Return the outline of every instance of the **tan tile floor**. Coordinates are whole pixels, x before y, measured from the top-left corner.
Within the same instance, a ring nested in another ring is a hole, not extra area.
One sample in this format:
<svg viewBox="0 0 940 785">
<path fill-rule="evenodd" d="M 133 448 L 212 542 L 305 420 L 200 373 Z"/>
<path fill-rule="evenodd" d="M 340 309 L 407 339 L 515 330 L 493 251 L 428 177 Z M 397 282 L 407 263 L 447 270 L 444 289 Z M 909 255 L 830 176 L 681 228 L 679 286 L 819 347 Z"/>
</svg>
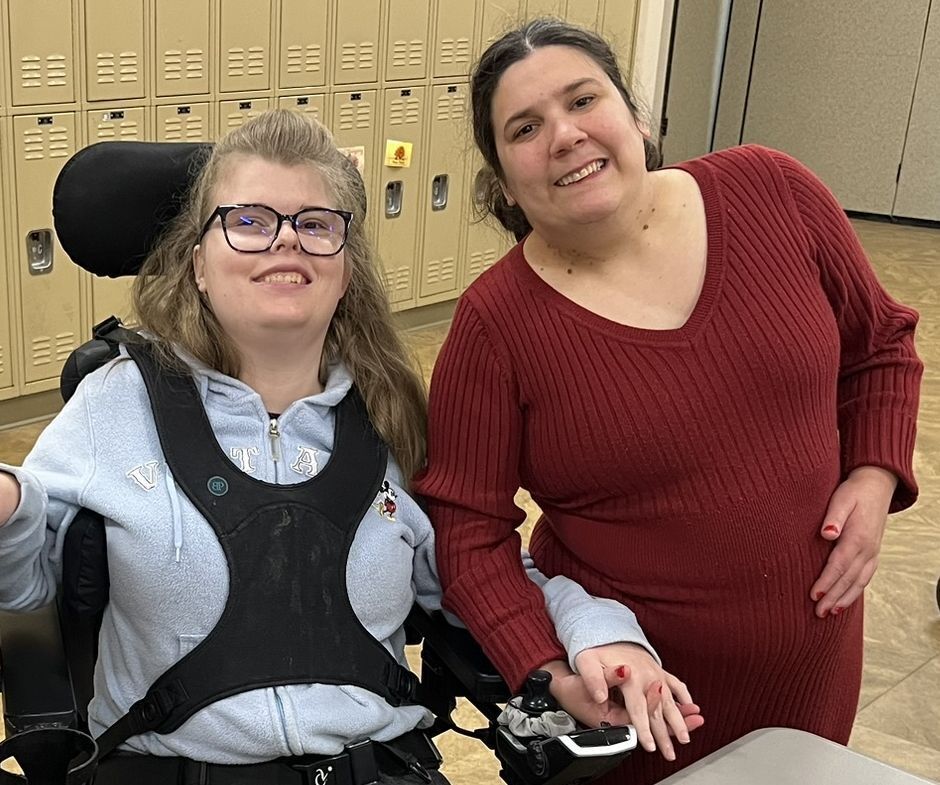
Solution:
<svg viewBox="0 0 940 785">
<path fill-rule="evenodd" d="M 934 592 L 940 572 L 940 404 L 940 288 L 940 229 L 904 226 L 856 220 L 856 229 L 886 287 L 898 299 L 921 311 L 917 345 L 927 367 L 922 395 L 916 463 L 921 489 L 921 501 L 911 510 L 892 517 L 884 542 L 881 566 L 867 593 L 866 622 L 866 660 L 862 695 L 851 746 L 860 752 L 931 779 L 940 779 L 940 618 Z M 456 785 L 481 785 L 498 782 L 493 756 L 479 744 L 447 733 L 441 741 L 448 775 Z M 408 338 L 428 378 L 448 325 L 437 325 L 408 332 Z M 19 462 L 42 428 L 42 424 L 0 432 L 0 461 Z M 522 493 L 518 501 L 528 512 L 526 534 L 538 510 Z M 466 722 L 474 722 L 473 711 L 461 706 L 460 717 Z"/>
</svg>

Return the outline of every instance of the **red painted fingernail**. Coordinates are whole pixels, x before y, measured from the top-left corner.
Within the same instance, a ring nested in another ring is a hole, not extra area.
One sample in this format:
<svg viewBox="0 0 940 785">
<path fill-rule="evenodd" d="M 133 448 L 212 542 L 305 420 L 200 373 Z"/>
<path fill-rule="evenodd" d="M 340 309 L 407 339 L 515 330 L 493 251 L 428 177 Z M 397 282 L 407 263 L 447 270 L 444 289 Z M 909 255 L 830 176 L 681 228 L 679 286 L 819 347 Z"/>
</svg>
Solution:
<svg viewBox="0 0 940 785">
<path fill-rule="evenodd" d="M 618 678 L 625 678 L 625 665 L 620 665 L 614 670 Z"/>
<path fill-rule="evenodd" d="M 824 592 L 818 591 L 812 596 L 813 600 L 817 602 L 822 599 L 825 595 Z"/>
<path fill-rule="evenodd" d="M 837 526 L 833 524 L 829 524 L 824 527 L 823 531 L 826 533 L 833 533 L 838 534 L 839 530 Z"/>
<path fill-rule="evenodd" d="M 832 609 L 831 613 L 834 615 L 838 615 L 842 613 L 845 609 L 843 607 L 837 606 Z"/>
</svg>

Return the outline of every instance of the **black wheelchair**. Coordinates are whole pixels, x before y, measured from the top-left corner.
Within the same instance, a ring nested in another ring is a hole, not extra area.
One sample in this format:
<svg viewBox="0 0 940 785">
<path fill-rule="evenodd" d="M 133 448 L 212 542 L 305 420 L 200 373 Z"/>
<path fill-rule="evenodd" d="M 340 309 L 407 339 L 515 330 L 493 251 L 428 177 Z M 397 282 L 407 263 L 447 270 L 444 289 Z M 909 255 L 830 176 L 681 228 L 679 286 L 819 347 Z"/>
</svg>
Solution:
<svg viewBox="0 0 940 785">
<path fill-rule="evenodd" d="M 88 732 L 86 708 L 92 696 L 92 677 L 96 660 L 98 630 L 109 592 L 103 521 L 93 513 L 82 511 L 67 529 L 61 589 L 56 603 L 29 613 L 0 612 L 0 692 L 3 698 L 6 740 L 0 743 L 0 761 L 15 757 L 27 778 L 0 769 L 0 781 L 44 785 L 92 782 L 99 751 Z M 408 619 L 409 643 L 423 642 L 417 701 L 428 707 L 437 719 L 427 734 L 429 738 L 449 730 L 472 736 L 494 751 L 501 765 L 500 776 L 510 785 L 561 785 L 589 780 L 610 770 L 637 746 L 631 726 L 580 730 L 558 737 L 516 737 L 498 722 L 500 706 L 511 698 L 508 688 L 467 632 L 416 607 Z M 134 275 L 168 219 L 178 210 L 194 175 L 194 163 L 205 146 L 197 143 L 101 143 L 80 151 L 63 169 L 53 194 L 57 235 L 73 261 L 96 275 Z M 75 350 L 65 366 L 61 388 L 67 400 L 83 376 L 115 355 L 123 328 L 113 317 L 95 328 L 92 340 Z M 519 706 L 533 715 L 554 708 L 548 692 L 547 674 L 538 671 L 530 679 Z M 487 726 L 473 730 L 458 729 L 451 716 L 459 698 L 466 698 L 487 720 Z M 87 215 L 113 215 L 107 246 L 87 234 Z M 320 783 L 310 769 L 298 781 Z"/>
</svg>

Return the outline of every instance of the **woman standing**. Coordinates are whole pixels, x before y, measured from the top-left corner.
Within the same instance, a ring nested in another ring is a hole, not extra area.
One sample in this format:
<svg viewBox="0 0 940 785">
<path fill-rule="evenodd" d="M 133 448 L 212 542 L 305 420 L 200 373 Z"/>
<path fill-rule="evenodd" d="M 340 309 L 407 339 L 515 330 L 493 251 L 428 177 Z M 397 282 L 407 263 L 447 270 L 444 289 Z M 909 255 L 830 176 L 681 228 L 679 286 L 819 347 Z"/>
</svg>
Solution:
<svg viewBox="0 0 940 785">
<path fill-rule="evenodd" d="M 523 513 L 512 504 L 517 487 L 525 487 L 544 512 L 530 543 L 537 566 L 547 574 L 572 577 L 593 593 L 631 606 L 666 667 L 687 682 L 708 721 L 671 763 L 660 756 L 633 755 L 611 781 L 650 784 L 755 728 L 782 724 L 847 743 L 857 706 L 862 664 L 862 593 L 875 568 L 887 513 L 912 505 L 917 493 L 911 466 L 921 370 L 912 343 L 917 314 L 893 301 L 880 287 L 841 207 L 813 174 L 787 155 L 753 145 L 719 152 L 666 169 L 650 171 L 651 146 L 609 46 L 594 34 L 558 20 L 535 20 L 497 40 L 482 56 L 471 81 L 475 139 L 493 174 L 487 207 L 521 242 L 471 286 L 460 302 L 432 378 L 428 465 L 416 488 L 429 499 L 446 605 L 462 618 L 512 684 L 548 661 L 559 673 L 566 669 L 552 627 L 515 559 Z M 600 661 L 637 663 L 614 646 L 594 651 Z M 672 712 L 672 696 L 663 693 L 663 712 Z"/>
</svg>

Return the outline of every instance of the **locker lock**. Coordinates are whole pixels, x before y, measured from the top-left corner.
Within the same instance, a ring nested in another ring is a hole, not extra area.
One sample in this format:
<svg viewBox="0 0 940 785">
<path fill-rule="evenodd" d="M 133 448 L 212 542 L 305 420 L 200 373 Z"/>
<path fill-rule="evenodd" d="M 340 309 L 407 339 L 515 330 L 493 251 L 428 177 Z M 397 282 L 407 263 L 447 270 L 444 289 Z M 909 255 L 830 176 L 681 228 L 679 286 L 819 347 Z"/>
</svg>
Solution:
<svg viewBox="0 0 940 785">
<path fill-rule="evenodd" d="M 404 183 L 400 180 L 388 182 L 385 189 L 385 214 L 386 218 L 395 218 L 401 215 L 403 203 L 403 195 Z"/>
<path fill-rule="evenodd" d="M 431 207 L 433 211 L 440 211 L 446 209 L 448 200 L 449 178 L 448 174 L 439 174 L 433 178 L 431 190 Z"/>
<path fill-rule="evenodd" d="M 40 229 L 27 232 L 26 237 L 26 247 L 27 261 L 30 274 L 39 275 L 50 273 L 53 269 L 53 242 L 51 229 Z"/>
</svg>

